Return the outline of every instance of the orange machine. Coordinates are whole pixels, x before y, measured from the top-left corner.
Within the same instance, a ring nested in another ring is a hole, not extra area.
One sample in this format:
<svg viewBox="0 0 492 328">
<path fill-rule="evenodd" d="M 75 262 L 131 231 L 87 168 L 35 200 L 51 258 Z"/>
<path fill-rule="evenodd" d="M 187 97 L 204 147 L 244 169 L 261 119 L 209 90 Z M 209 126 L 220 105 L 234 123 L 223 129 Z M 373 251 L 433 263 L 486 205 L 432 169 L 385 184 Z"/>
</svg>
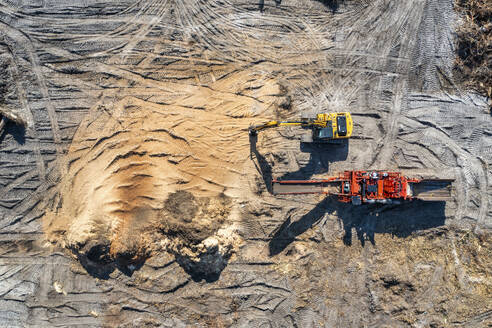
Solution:
<svg viewBox="0 0 492 328">
<path fill-rule="evenodd" d="M 380 203 L 387 204 L 415 198 L 423 200 L 436 201 L 443 201 L 451 199 L 452 186 L 451 184 L 453 180 L 431 179 L 422 180 L 420 179 L 410 179 L 397 172 L 374 171 L 370 172 L 362 171 L 345 171 L 339 175 L 320 180 L 272 180 L 273 194 L 298 194 L 321 193 L 325 194 L 336 195 L 341 202 L 350 202 L 355 205 L 359 205 L 363 203 Z"/>
</svg>

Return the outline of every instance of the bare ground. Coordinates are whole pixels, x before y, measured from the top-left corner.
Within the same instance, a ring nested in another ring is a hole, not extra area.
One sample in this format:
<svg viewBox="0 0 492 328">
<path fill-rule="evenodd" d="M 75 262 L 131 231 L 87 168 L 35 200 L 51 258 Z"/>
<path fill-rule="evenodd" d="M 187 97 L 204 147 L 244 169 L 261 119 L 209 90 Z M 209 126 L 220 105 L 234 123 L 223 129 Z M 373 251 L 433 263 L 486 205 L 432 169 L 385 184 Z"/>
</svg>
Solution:
<svg viewBox="0 0 492 328">
<path fill-rule="evenodd" d="M 461 90 L 453 74 L 456 16 L 452 1 L 346 1 L 342 2 L 298 1 L 155 1 L 86 2 L 83 6 L 69 2 L 0 2 L 0 59 L 2 66 L 2 109 L 22 115 L 27 126 L 8 124 L 0 138 L 0 290 L 0 318 L 4 326 L 184 326 L 195 323 L 202 326 L 403 327 L 447 326 L 480 327 L 492 324 L 490 230 L 492 226 L 491 143 L 492 126 L 485 98 Z M 445 203 L 414 202 L 396 207 L 349 207 L 315 196 L 273 198 L 266 190 L 273 177 L 309 178 L 344 169 L 401 169 L 408 175 L 455 178 L 456 200 Z M 261 133 L 255 146 L 249 143 L 247 126 L 273 118 L 346 110 L 353 114 L 355 136 L 348 145 L 336 148 L 299 145 L 301 130 L 285 129 Z M 151 229 L 165 234 L 146 234 L 173 202 L 173 193 L 184 190 L 192 195 L 183 198 L 192 208 L 173 209 L 199 227 L 188 241 L 156 243 L 184 223 Z M 208 201 L 222 203 L 222 197 L 230 197 L 230 208 L 219 221 L 207 221 L 216 214 L 199 217 Z M 146 261 L 125 261 L 114 264 L 114 255 L 128 252 Z M 77 250 L 109 267 L 88 265 Z M 206 274 L 212 262 L 218 270 L 211 276 Z M 206 234 L 211 238 L 203 249 L 198 249 Z"/>
</svg>

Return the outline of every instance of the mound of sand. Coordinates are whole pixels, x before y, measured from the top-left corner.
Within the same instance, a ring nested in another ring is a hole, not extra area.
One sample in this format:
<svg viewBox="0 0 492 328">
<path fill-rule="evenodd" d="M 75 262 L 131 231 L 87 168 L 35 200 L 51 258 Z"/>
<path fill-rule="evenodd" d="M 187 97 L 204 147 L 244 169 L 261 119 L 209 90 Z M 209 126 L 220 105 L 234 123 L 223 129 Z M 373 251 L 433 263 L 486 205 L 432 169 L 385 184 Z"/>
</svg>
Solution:
<svg viewBox="0 0 492 328">
<path fill-rule="evenodd" d="M 175 88 L 179 97 L 161 106 L 131 97 L 124 98 L 113 106 L 111 112 L 103 105 L 96 106 L 76 134 L 68 154 L 57 201 L 43 219 L 48 240 L 72 250 L 83 263 L 94 266 L 115 264 L 128 268 L 136 267 L 155 252 L 164 250 L 172 253 L 187 271 L 197 276 L 220 273 L 238 241 L 233 215 L 234 204 L 243 191 L 240 184 L 244 163 L 248 160 L 250 148 L 247 130 L 249 125 L 272 117 L 275 109 L 286 101 L 285 91 L 272 80 L 260 81 L 254 80 L 254 73 L 238 71 L 208 88 L 200 87 L 192 88 L 184 95 L 177 85 L 171 83 L 168 87 Z M 256 83 L 254 95 L 250 95 L 250 86 L 239 82 L 245 78 Z"/>
</svg>

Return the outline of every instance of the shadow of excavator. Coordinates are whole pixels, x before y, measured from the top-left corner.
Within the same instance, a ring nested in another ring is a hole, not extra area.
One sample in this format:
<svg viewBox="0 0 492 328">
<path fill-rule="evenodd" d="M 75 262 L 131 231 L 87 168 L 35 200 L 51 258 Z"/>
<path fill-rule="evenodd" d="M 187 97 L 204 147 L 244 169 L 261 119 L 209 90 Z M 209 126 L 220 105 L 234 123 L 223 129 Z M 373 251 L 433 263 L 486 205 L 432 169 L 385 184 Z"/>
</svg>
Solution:
<svg viewBox="0 0 492 328">
<path fill-rule="evenodd" d="M 332 162 L 347 160 L 349 148 L 349 143 L 348 139 L 342 139 L 339 143 L 335 144 L 315 143 L 300 143 L 300 152 L 309 153 L 310 155 L 309 161 L 298 170 L 293 172 L 289 172 L 277 178 L 280 180 L 299 179 L 308 179 L 316 174 L 328 173 L 329 165 Z M 250 135 L 250 156 L 255 164 L 257 170 L 261 175 L 266 188 L 269 193 L 273 193 L 272 186 L 272 166 L 268 161 L 258 150 L 256 146 L 258 135 Z"/>
<path fill-rule="evenodd" d="M 0 114 L 0 144 L 3 142 L 7 135 L 9 135 L 18 143 L 22 145 L 25 143 L 25 139 L 26 129 L 24 125 L 20 124 L 16 124 Z"/>
<path fill-rule="evenodd" d="M 257 134 L 253 135 L 249 134 L 250 148 L 250 157 L 253 161 L 255 165 L 257 170 L 260 174 L 263 179 L 265 185 L 268 192 L 271 193 L 273 192 L 272 187 L 272 168 L 270 164 L 263 155 L 259 153 L 256 146 L 257 142 L 258 136 Z M 256 162 L 255 160 L 256 157 Z"/>
<path fill-rule="evenodd" d="M 343 139 L 338 143 L 334 144 L 302 143 L 301 141 L 301 152 L 308 153 L 311 155 L 307 164 L 299 168 L 299 170 L 293 172 L 289 172 L 279 177 L 278 180 L 303 179 L 308 179 L 317 174 L 328 173 L 330 163 L 347 160 L 349 149 L 349 139 Z"/>
<path fill-rule="evenodd" d="M 325 213 L 336 211 L 345 233 L 343 239 L 344 244 L 348 246 L 352 245 L 353 239 L 353 230 L 362 247 L 368 241 L 375 246 L 375 233 L 388 233 L 395 237 L 404 238 L 416 232 L 443 226 L 445 222 L 445 202 L 426 202 L 419 200 L 407 201 L 400 205 L 365 205 L 357 206 L 338 202 L 334 197 L 327 197 L 307 213 L 298 219 L 290 217 L 274 232 L 269 244 L 270 257 L 279 254 L 300 235 L 313 227 L 324 217 Z"/>
<path fill-rule="evenodd" d="M 258 5 L 258 9 L 259 7 L 260 12 L 263 12 L 265 7 L 265 0 L 259 0 Z M 274 0 L 275 2 L 275 6 L 277 7 L 281 5 L 282 0 Z"/>
<path fill-rule="evenodd" d="M 338 10 L 340 3 L 344 2 L 342 1 L 344 0 L 318 0 L 316 1 L 320 2 L 327 7 L 334 13 Z"/>
</svg>

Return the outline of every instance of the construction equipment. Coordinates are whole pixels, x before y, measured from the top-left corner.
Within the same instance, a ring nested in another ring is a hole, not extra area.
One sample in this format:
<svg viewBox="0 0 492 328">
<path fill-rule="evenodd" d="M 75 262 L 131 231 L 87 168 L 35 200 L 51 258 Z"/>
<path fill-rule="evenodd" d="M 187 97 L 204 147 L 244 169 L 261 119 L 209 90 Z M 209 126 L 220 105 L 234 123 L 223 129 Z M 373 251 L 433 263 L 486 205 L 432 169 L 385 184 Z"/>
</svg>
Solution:
<svg viewBox="0 0 492 328">
<path fill-rule="evenodd" d="M 329 177 L 325 179 L 317 180 L 285 180 L 281 181 L 277 180 L 272 180 L 272 189 L 274 194 L 309 194 L 316 193 L 333 195 L 337 196 L 339 201 L 347 203 L 350 202 L 355 205 L 378 203 L 387 204 L 396 204 L 404 200 L 418 199 L 426 201 L 442 201 L 451 200 L 453 191 L 452 182 L 455 180 L 449 179 L 414 179 L 408 178 L 397 172 L 373 171 L 374 172 L 358 171 L 346 171 L 337 176 Z"/>
<path fill-rule="evenodd" d="M 286 126 L 300 126 L 304 128 L 310 128 L 312 131 L 312 135 L 308 136 L 304 136 L 301 140 L 303 142 L 329 143 L 336 140 L 349 138 L 352 134 L 353 124 L 350 113 L 346 112 L 340 112 L 336 113 L 327 113 L 319 114 L 314 118 L 301 118 L 300 120 L 286 121 L 270 121 L 264 124 L 249 127 L 249 132 L 251 136 L 256 136 L 258 132 L 265 129 Z"/>
</svg>

